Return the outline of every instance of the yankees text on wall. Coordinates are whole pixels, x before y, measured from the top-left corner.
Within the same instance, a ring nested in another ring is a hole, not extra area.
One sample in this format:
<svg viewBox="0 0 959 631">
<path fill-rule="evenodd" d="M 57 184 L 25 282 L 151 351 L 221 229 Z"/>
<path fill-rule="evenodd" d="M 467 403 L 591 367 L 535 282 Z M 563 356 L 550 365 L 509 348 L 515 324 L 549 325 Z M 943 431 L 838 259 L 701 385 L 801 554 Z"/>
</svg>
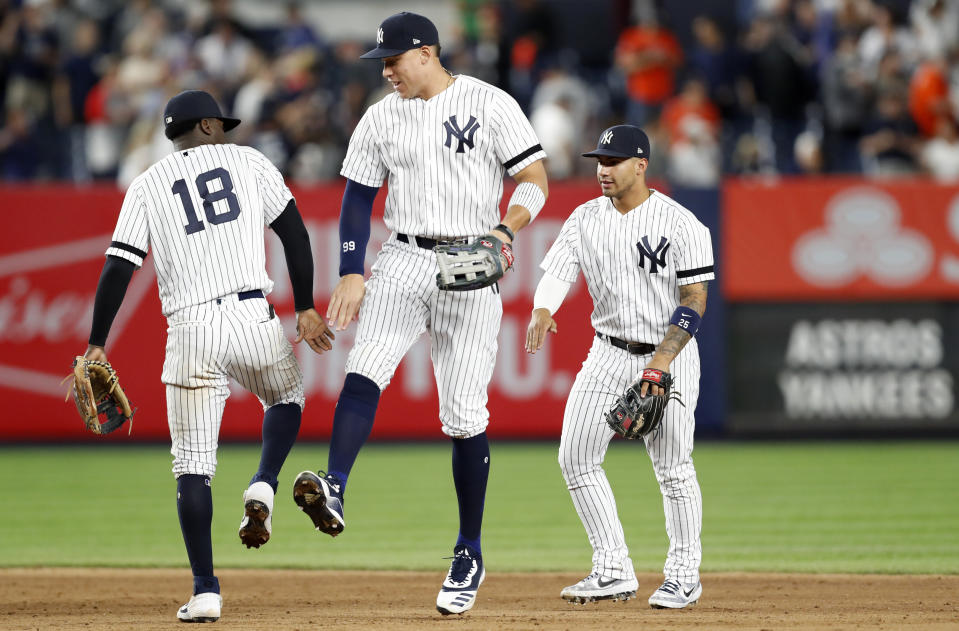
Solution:
<svg viewBox="0 0 959 631">
<path fill-rule="evenodd" d="M 955 406 L 952 374 L 942 366 L 944 355 L 943 332 L 941 325 L 935 320 L 828 319 L 816 321 L 800 319 L 792 326 L 778 383 L 784 402 L 786 416 L 793 418 L 942 418 L 951 415 Z"/>
</svg>

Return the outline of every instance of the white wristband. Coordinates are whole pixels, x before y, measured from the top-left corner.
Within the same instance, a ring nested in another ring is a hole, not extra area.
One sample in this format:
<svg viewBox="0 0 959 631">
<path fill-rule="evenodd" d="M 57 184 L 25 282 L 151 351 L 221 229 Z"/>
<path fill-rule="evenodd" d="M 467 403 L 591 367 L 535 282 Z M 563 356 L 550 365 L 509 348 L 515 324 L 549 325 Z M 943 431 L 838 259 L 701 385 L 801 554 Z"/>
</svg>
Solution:
<svg viewBox="0 0 959 631">
<path fill-rule="evenodd" d="M 538 308 L 546 308 L 552 316 L 558 310 L 566 296 L 572 284 L 553 276 L 547 272 L 544 275 L 537 286 L 534 296 L 534 310 Z"/>
<path fill-rule="evenodd" d="M 518 184 L 511 197 L 508 204 L 508 208 L 515 205 L 521 206 L 527 209 L 530 214 L 530 222 L 532 222 L 544 206 L 546 198 L 541 188 L 537 185 L 531 182 L 523 182 Z"/>
</svg>

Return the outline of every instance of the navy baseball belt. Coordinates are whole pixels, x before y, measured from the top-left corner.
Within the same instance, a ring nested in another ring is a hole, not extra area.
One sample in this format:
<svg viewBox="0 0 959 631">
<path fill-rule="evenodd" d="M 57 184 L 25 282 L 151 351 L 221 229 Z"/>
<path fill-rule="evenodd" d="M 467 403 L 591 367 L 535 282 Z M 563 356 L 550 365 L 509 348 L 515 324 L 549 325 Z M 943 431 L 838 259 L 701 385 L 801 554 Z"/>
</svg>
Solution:
<svg viewBox="0 0 959 631">
<path fill-rule="evenodd" d="M 266 298 L 261 290 L 249 290 L 251 291 L 238 292 L 237 297 L 238 301 L 241 301 L 258 298 Z M 217 304 L 221 304 L 224 298 L 216 298 L 215 300 Z"/>
<path fill-rule="evenodd" d="M 622 339 L 596 332 L 596 336 L 601 339 L 608 342 L 614 346 L 622 349 L 634 355 L 644 355 L 652 353 L 656 349 L 655 344 L 638 342 L 628 342 Z"/>
<path fill-rule="evenodd" d="M 467 237 L 463 237 L 443 239 L 435 239 L 427 237 L 417 236 L 411 236 L 401 233 L 397 233 L 397 240 L 409 244 L 415 245 L 424 249 L 432 250 L 439 245 L 462 245 L 469 241 Z"/>
<path fill-rule="evenodd" d="M 249 291 L 240 292 L 236 293 L 238 301 L 243 301 L 258 298 L 266 298 L 261 290 L 251 290 Z M 224 298 L 215 298 L 216 305 L 222 304 Z M 271 317 L 272 319 L 273 306 L 270 304 Z"/>
</svg>

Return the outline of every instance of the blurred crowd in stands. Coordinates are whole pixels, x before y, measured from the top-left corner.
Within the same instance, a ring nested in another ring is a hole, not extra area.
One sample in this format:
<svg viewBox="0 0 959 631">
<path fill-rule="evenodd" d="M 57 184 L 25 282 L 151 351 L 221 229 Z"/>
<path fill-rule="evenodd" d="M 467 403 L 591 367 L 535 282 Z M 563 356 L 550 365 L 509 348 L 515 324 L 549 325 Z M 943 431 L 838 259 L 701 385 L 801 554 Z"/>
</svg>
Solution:
<svg viewBox="0 0 959 631">
<path fill-rule="evenodd" d="M 645 127 L 654 143 L 650 174 L 681 186 L 711 187 L 725 174 L 865 174 L 869 176 L 929 175 L 941 181 L 959 181 L 959 0 L 729 0 L 729 10 L 715 11 L 716 2 L 636 0 L 457 0 L 457 29 L 441 33 L 445 66 L 501 86 L 519 100 L 544 143 L 551 178 L 590 176 L 595 165 L 579 157 L 605 126 L 625 121 Z M 367 106 L 389 92 L 378 63 L 357 59 L 373 43 L 374 24 L 366 41 L 337 37 L 336 26 L 322 21 L 322 3 L 283 2 L 284 21 L 266 27 L 241 21 L 230 0 L 0 0 L 0 181 L 114 181 L 122 186 L 171 150 L 159 122 L 166 99 L 184 89 L 209 89 L 232 115 L 244 120 L 230 139 L 259 148 L 293 181 L 305 185 L 336 178 L 351 133 Z"/>
</svg>

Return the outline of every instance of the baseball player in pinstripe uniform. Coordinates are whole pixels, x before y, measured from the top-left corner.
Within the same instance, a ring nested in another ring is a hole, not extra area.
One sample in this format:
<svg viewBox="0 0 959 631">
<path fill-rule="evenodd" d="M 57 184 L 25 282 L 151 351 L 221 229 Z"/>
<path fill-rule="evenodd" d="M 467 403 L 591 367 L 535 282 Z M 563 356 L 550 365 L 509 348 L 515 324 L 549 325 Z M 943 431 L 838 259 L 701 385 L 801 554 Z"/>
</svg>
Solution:
<svg viewBox="0 0 959 631">
<path fill-rule="evenodd" d="M 489 465 L 487 387 L 493 372 L 502 305 L 497 285 L 471 291 L 440 291 L 437 286 L 436 244 L 473 240 L 490 232 L 506 244 L 542 209 L 548 189 L 541 144 L 515 100 L 503 91 L 471 77 L 449 73 L 440 63 L 438 31 L 428 18 L 403 12 L 385 20 L 377 31 L 377 46 L 362 57 L 383 60 L 383 74 L 395 91 L 367 109 L 352 136 L 341 173 L 347 180 L 340 216 L 341 255 L 340 280 L 333 293 L 326 317 L 340 331 L 358 314 L 358 330 L 346 365 L 347 376 L 335 410 L 327 473 L 302 472 L 295 481 L 294 498 L 320 531 L 336 536 L 344 529 L 343 495 L 354 461 L 371 430 L 379 398 L 407 350 L 424 331 L 430 334 L 431 354 L 438 388 L 441 430 L 451 438 L 453 476 L 458 500 L 460 527 L 451 567 L 435 602 L 442 615 L 471 610 L 484 575 L 480 535 Z M 374 197 L 386 177 L 390 183 L 383 220 L 392 233 L 373 265 L 370 280 L 364 283 L 364 261 Z M 519 182 L 502 220 L 499 209 L 505 172 Z"/>
<path fill-rule="evenodd" d="M 571 602 L 631 598 L 638 588 L 612 491 L 602 466 L 613 433 L 604 416 L 624 390 L 648 368 L 672 373 L 685 405 L 668 404 L 662 424 L 644 438 L 663 499 L 669 545 L 664 571 L 666 581 L 649 597 L 649 605 L 659 608 L 681 608 L 694 604 L 703 592 L 700 582 L 702 502 L 692 458 L 695 405 L 699 391 L 700 363 L 695 333 L 706 306 L 707 282 L 715 277 L 709 232 L 688 209 L 645 184 L 650 147 L 646 134 L 636 126 L 620 125 L 604 130 L 594 151 L 582 155 L 598 158 L 597 175 L 603 195 L 574 209 L 541 265 L 545 273 L 536 290 L 532 317 L 527 331 L 526 351 L 534 353 L 543 346 L 547 332 L 557 332 L 554 315 L 581 270 L 595 307 L 590 319 L 597 335 L 567 400 L 558 459 L 569 491 L 593 549 L 593 571 L 579 583 L 562 589 L 561 596 Z M 659 393 L 659 387 L 643 384 L 642 395 Z"/>
<path fill-rule="evenodd" d="M 225 133 L 241 121 L 224 117 L 212 96 L 202 91 L 186 91 L 170 99 L 164 114 L 166 136 L 173 141 L 176 150 L 133 181 L 126 194 L 95 296 L 92 329 L 85 357 L 106 361 L 104 345 L 131 278 L 152 244 L 162 310 L 168 321 L 166 357 L 163 369 L 180 525 L 194 577 L 193 597 L 176 613 L 179 620 L 189 622 L 216 621 L 220 616 L 222 601 L 213 566 L 211 536 L 212 509 L 211 480 L 215 473 L 218 435 L 230 376 L 258 397 L 264 408 L 260 465 L 243 495 L 244 512 L 238 535 L 246 547 L 259 547 L 270 539 L 276 479 L 298 432 L 304 400 L 302 376 L 292 348 L 266 296 L 274 286 L 265 269 L 264 225 L 269 225 L 279 237 L 286 253 L 297 315 L 297 342 L 305 340 L 318 354 L 330 349 L 333 334 L 314 307 L 312 295 L 313 263 L 309 238 L 295 202 L 277 169 L 257 150 L 226 143 Z"/>
</svg>

